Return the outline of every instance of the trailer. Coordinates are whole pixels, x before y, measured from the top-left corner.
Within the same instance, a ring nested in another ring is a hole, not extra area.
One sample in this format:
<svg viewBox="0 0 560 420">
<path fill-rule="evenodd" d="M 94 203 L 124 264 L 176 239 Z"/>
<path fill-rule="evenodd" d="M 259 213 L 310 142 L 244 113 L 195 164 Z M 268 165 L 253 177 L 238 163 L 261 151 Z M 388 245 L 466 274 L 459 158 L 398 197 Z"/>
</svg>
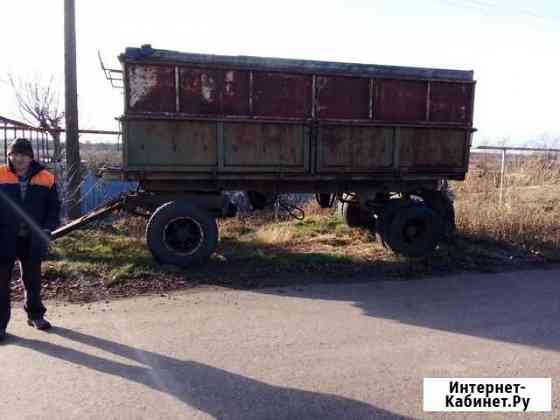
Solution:
<svg viewBox="0 0 560 420">
<path fill-rule="evenodd" d="M 217 218 L 234 216 L 236 210 L 225 191 L 246 191 L 254 208 L 263 208 L 281 193 L 315 193 L 320 206 L 329 207 L 336 201 L 342 216 L 349 225 L 367 227 L 375 231 L 381 242 L 396 252 L 413 258 L 431 254 L 440 240 L 453 231 L 455 225 L 453 205 L 445 190 L 448 180 L 464 180 L 468 167 L 472 133 L 475 83 L 472 71 L 344 63 L 257 57 L 196 54 L 154 49 L 149 45 L 128 49 L 119 56 L 124 94 L 124 113 L 120 119 L 123 135 L 122 167 L 102 169 L 101 176 L 107 180 L 138 181 L 139 190 L 109 204 L 149 218 L 146 235 L 148 247 L 159 262 L 186 266 L 209 257 L 218 245 Z M 91 220 L 87 215 L 69 229 L 73 229 Z"/>
</svg>

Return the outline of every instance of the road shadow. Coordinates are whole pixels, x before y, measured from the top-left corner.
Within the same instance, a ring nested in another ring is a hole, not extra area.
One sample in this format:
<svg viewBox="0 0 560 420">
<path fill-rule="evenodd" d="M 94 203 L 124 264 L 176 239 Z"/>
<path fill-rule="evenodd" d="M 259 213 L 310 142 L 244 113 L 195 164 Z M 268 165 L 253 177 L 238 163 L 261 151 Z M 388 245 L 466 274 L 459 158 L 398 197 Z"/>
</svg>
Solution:
<svg viewBox="0 0 560 420">
<path fill-rule="evenodd" d="M 222 240 L 217 253 L 220 257 L 184 270 L 186 280 L 195 280 L 199 283 L 244 289 L 249 289 L 318 283 L 340 283 L 342 278 L 345 282 L 359 282 L 366 278 L 391 279 L 400 280 L 404 278 L 414 279 L 432 276 L 445 276 L 462 272 L 485 273 L 493 273 L 541 267 L 546 261 L 541 257 L 530 255 L 522 247 L 500 242 L 469 237 L 455 234 L 450 240 L 443 241 L 433 255 L 423 258 L 408 258 L 397 255 L 379 245 L 369 248 L 367 257 L 350 255 L 343 252 L 317 251 L 312 247 L 306 250 L 282 244 L 258 244 L 232 239 Z M 346 244 L 338 244 L 338 248 L 343 249 Z"/>
<path fill-rule="evenodd" d="M 214 275 L 207 283 L 239 289 L 248 289 L 261 293 L 352 302 L 368 316 L 394 320 L 407 324 L 556 351 L 560 350 L 560 280 L 558 266 L 525 259 L 521 248 L 513 246 L 506 247 L 500 243 L 469 238 L 456 235 L 452 240 L 443 245 L 433 257 L 417 260 L 398 259 L 390 261 L 384 260 L 368 263 L 360 263 L 339 261 L 314 254 L 288 254 L 281 276 L 267 276 L 271 271 L 263 270 L 263 277 L 247 276 L 251 283 L 235 282 L 236 273 L 243 273 L 246 267 L 227 275 Z M 306 260 L 315 261 L 317 266 L 309 270 L 299 271 L 297 262 Z M 282 248 L 273 246 L 265 249 L 281 254 Z M 506 261 L 519 259 L 519 264 Z M 548 270 L 535 270 L 546 266 Z M 274 267 L 275 261 L 271 260 L 269 264 Z"/>
<path fill-rule="evenodd" d="M 68 329 L 55 327 L 51 333 L 81 344 L 88 345 L 127 359 L 143 366 L 130 365 L 85 353 L 74 349 L 45 341 L 15 337 L 14 344 L 73 364 L 138 383 L 167 394 L 218 419 L 246 420 L 313 419 L 409 419 L 363 402 L 334 395 L 275 386 L 198 362 L 181 360 Z"/>
<path fill-rule="evenodd" d="M 307 287 L 300 286 L 254 290 L 259 293 L 306 298 L 350 302 L 363 310 L 364 315 L 378 318 L 394 320 L 406 324 L 483 338 L 536 347 L 560 352 L 560 270 L 552 269 L 490 274 L 465 273 L 453 276 L 383 281 L 376 277 L 363 277 L 358 284 L 341 277 L 338 284 L 312 284 Z"/>
</svg>

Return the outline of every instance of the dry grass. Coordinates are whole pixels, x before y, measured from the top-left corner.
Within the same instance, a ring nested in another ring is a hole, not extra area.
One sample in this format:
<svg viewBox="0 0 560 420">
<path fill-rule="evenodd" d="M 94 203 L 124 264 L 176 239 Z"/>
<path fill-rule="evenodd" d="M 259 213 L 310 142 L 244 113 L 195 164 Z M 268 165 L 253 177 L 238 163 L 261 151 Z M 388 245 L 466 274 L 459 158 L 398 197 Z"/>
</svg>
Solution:
<svg viewBox="0 0 560 420">
<path fill-rule="evenodd" d="M 295 237 L 293 230 L 285 224 L 277 224 L 277 225 L 261 227 L 256 233 L 256 238 L 257 242 L 264 244 L 287 244 L 293 241 Z"/>
<path fill-rule="evenodd" d="M 455 183 L 457 221 L 459 232 L 473 237 L 492 240 L 519 246 L 534 254 L 540 254 L 555 260 L 560 259 L 560 162 L 556 161 L 524 157 L 515 159 L 508 163 L 506 174 L 503 203 L 499 203 L 499 176 L 493 171 L 471 171 L 465 183 Z"/>
<path fill-rule="evenodd" d="M 102 166 L 122 166 L 122 151 L 118 148 L 116 143 L 80 143 L 80 149 L 82 160 L 86 161 L 89 168 L 98 168 Z"/>
</svg>

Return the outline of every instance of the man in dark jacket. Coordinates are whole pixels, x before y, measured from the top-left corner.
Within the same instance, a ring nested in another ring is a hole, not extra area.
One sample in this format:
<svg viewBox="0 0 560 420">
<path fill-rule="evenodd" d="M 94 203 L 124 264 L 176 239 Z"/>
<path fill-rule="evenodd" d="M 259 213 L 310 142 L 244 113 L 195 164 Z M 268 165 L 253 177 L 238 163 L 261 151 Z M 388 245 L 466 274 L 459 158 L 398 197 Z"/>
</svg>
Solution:
<svg viewBox="0 0 560 420">
<path fill-rule="evenodd" d="M 59 225 L 60 203 L 55 178 L 47 169 L 35 160 L 31 142 L 26 139 L 18 138 L 11 144 L 8 155 L 9 161 L 7 165 L 0 165 L 0 340 L 5 339 L 7 326 L 11 315 L 10 288 L 11 276 L 16 259 L 20 261 L 23 281 L 26 293 L 25 306 L 29 325 L 42 330 L 48 329 L 51 325 L 44 317 L 46 310 L 41 300 L 41 262 L 47 255 L 51 231 Z"/>
</svg>

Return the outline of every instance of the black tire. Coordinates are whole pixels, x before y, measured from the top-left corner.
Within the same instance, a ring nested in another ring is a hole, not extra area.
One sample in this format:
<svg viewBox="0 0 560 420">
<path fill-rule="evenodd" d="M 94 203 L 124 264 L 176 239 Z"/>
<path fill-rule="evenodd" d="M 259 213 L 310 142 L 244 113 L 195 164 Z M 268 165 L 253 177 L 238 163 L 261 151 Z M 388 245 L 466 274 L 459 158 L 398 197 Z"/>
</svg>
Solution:
<svg viewBox="0 0 560 420">
<path fill-rule="evenodd" d="M 318 205 L 322 208 L 329 208 L 332 206 L 333 202 L 333 195 L 329 193 L 318 193 L 315 195 Z"/>
<path fill-rule="evenodd" d="M 386 230 L 385 240 L 390 249 L 399 254 L 412 258 L 425 257 L 432 254 L 443 235 L 443 223 L 441 218 L 435 211 L 424 205 L 411 205 L 413 206 L 404 207 L 397 210 Z"/>
<path fill-rule="evenodd" d="M 444 191 L 424 190 L 419 193 L 419 195 L 424 201 L 426 205 L 437 213 L 442 218 L 443 226 L 443 233 L 445 237 L 449 237 L 455 232 L 456 228 L 455 212 L 453 202 Z"/>
<path fill-rule="evenodd" d="M 169 264 L 186 267 L 206 259 L 215 251 L 218 241 L 218 228 L 215 218 L 204 210 L 190 203 L 183 201 L 173 201 L 160 206 L 150 217 L 146 230 L 146 239 L 148 247 L 156 260 L 162 264 Z"/>
<path fill-rule="evenodd" d="M 389 248 L 387 241 L 387 239 L 389 232 L 389 228 L 397 212 L 401 209 L 417 205 L 419 204 L 411 199 L 396 198 L 387 200 L 380 213 L 377 214 L 377 221 L 375 225 L 375 232 L 377 239 L 384 247 Z"/>
<path fill-rule="evenodd" d="M 368 227 L 372 224 L 373 220 L 368 211 L 364 210 L 360 207 L 359 202 L 349 201 L 343 202 L 339 201 L 337 205 L 337 209 L 338 213 L 344 222 L 350 227 L 355 227 L 364 228 Z"/>
</svg>

